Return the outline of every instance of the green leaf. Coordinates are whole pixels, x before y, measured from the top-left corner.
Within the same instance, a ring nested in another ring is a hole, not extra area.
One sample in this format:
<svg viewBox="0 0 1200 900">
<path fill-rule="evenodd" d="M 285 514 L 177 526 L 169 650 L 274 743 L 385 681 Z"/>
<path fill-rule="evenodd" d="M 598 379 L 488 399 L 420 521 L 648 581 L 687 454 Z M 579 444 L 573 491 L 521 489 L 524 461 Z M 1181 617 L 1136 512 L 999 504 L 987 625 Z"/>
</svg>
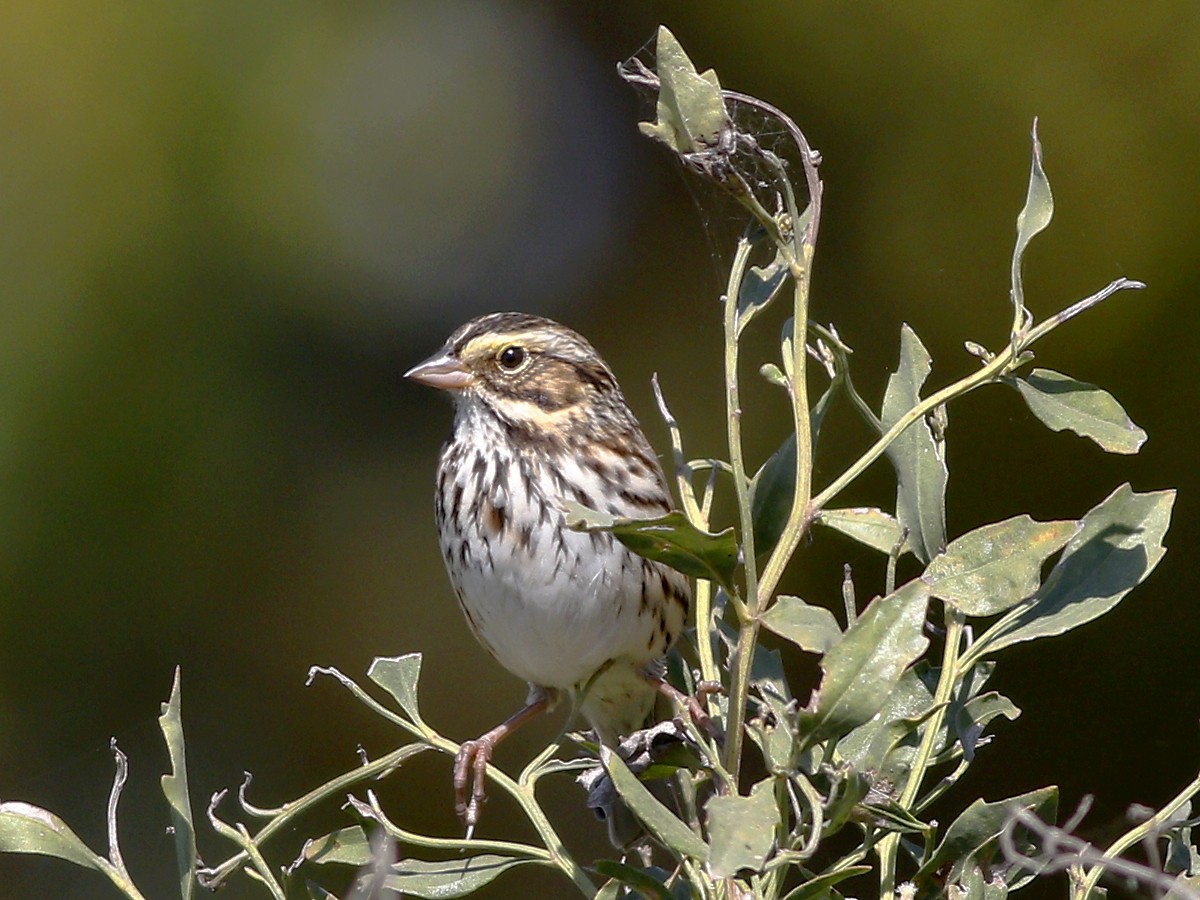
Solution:
<svg viewBox="0 0 1200 900">
<path fill-rule="evenodd" d="M 1022 711 L 1008 698 L 994 691 L 971 698 L 964 705 L 956 701 L 951 704 L 951 714 L 958 740 L 962 747 L 964 756 L 968 762 L 973 760 L 979 741 L 987 726 L 993 719 L 1002 716 L 1010 721 L 1017 719 Z"/>
<path fill-rule="evenodd" d="M 860 507 L 828 510 L 821 510 L 815 521 L 885 554 L 890 555 L 902 539 L 903 531 L 899 522 L 891 515 L 877 508 Z M 904 550 L 911 549 L 906 541 Z"/>
<path fill-rule="evenodd" d="M 819 900 L 831 896 L 829 889 L 844 880 L 872 871 L 872 867 L 867 865 L 853 865 L 836 871 L 824 873 L 814 877 L 798 886 L 786 895 L 782 900 Z"/>
<path fill-rule="evenodd" d="M 837 746 L 838 756 L 861 771 L 876 771 L 881 779 L 889 780 L 898 785 L 907 775 L 909 763 L 916 750 L 916 740 L 911 741 L 906 753 L 896 756 L 894 752 L 899 744 L 915 734 L 920 725 L 933 712 L 933 699 L 938 671 L 921 662 L 905 671 L 889 693 L 878 714 L 846 735 Z"/>
<path fill-rule="evenodd" d="M 838 831 L 853 818 L 858 817 L 861 812 L 860 805 L 870 792 L 875 780 L 875 773 L 868 773 L 858 770 L 851 765 L 844 764 L 834 767 L 822 767 L 822 773 L 828 773 L 829 786 L 826 790 L 825 813 L 825 823 L 822 830 L 822 839 L 826 839 Z"/>
<path fill-rule="evenodd" d="M 392 696 L 404 712 L 416 723 L 421 722 L 418 703 L 418 684 L 422 662 L 422 653 L 411 653 L 398 657 L 376 657 L 368 670 L 368 677 Z"/>
<path fill-rule="evenodd" d="M 1054 787 L 1048 787 L 1005 800 L 987 803 L 980 799 L 971 804 L 949 827 L 940 844 L 928 860 L 918 871 L 913 880 L 919 884 L 926 883 L 944 866 L 951 865 L 950 880 L 957 880 L 968 867 L 974 864 L 983 851 L 991 846 L 1002 832 L 1014 809 L 1027 809 L 1044 821 L 1053 822 L 1057 811 L 1058 790 Z"/>
<path fill-rule="evenodd" d="M 69 861 L 78 865 L 108 874 L 110 864 L 87 847 L 62 819 L 47 810 L 22 802 L 14 801 L 0 803 L 0 852 L 47 855 Z"/>
<path fill-rule="evenodd" d="M 841 638 L 842 633 L 833 614 L 823 607 L 809 605 L 798 597 L 783 595 L 778 597 L 771 607 L 760 617 L 762 624 L 777 634 L 798 645 L 801 649 L 811 653 L 824 654 Z"/>
<path fill-rule="evenodd" d="M 716 878 L 731 877 L 741 869 L 761 870 L 774 843 L 778 814 L 774 793 L 774 778 L 769 777 L 754 786 L 748 796 L 713 796 L 705 806 L 709 839 L 709 869 Z"/>
<path fill-rule="evenodd" d="M 906 668 L 923 653 L 928 643 L 922 633 L 929 593 L 928 586 L 915 579 L 885 598 L 873 600 L 839 641 L 822 658 L 823 679 L 815 696 L 801 716 L 805 745 L 842 735 L 869 720 L 879 711 Z"/>
<path fill-rule="evenodd" d="M 615 860 L 602 859 L 595 862 L 594 869 L 597 873 L 634 888 L 641 896 L 650 900 L 674 900 L 674 896 L 664 883 L 646 871 Z M 611 896 L 616 897 L 617 893 L 613 891 Z"/>
<path fill-rule="evenodd" d="M 691 524 L 683 513 L 677 511 L 655 519 L 637 520 L 619 518 L 587 508 L 573 501 L 564 501 L 567 525 L 577 530 L 611 532 L 626 546 L 640 556 L 663 563 L 686 575 L 713 580 L 730 592 L 734 590 L 732 582 L 737 565 L 738 545 L 733 529 L 728 528 L 716 534 L 703 531 Z"/>
<path fill-rule="evenodd" d="M 368 838 L 362 827 L 356 825 L 343 828 L 318 838 L 306 841 L 301 854 L 305 860 L 318 864 L 336 863 L 358 866 L 370 865 L 373 861 L 372 849 Z"/>
<path fill-rule="evenodd" d="M 956 897 L 960 900 L 1003 900 L 1008 896 L 1010 889 L 1000 874 L 996 872 L 990 881 L 985 879 L 982 869 L 977 865 L 971 865 L 963 872 L 959 881 L 948 888 L 947 896 Z"/>
<path fill-rule="evenodd" d="M 796 710 L 789 696 L 781 693 L 769 679 L 752 681 L 754 696 L 761 705 L 760 711 L 746 721 L 747 734 L 758 744 L 768 771 L 774 774 L 789 775 L 795 767 L 793 757 L 796 748 L 795 739 Z"/>
<path fill-rule="evenodd" d="M 169 806 L 175 846 L 181 898 L 191 900 L 196 882 L 196 863 L 197 857 L 194 826 L 188 788 L 184 738 L 181 717 L 181 670 L 176 666 L 172 689 L 168 702 L 162 705 L 159 725 L 165 740 L 171 765 L 171 773 L 160 777 L 161 788 Z"/>
<path fill-rule="evenodd" d="M 623 760 L 608 747 L 602 746 L 600 752 L 602 761 L 618 792 L 633 813 L 657 839 L 667 847 L 681 854 L 704 861 L 708 854 L 708 847 L 691 829 L 656 798 L 629 769 Z"/>
<path fill-rule="evenodd" d="M 1041 588 L 1028 601 L 1010 611 L 981 636 L 971 651 L 974 657 L 993 653 L 1012 644 L 1062 633 L 1086 623 L 1111 610 L 1131 590 L 1151 573 L 1166 551 L 1161 542 L 1169 525 L 1175 494 L 1173 490 L 1137 494 L 1126 483 L 1083 517 L 1080 529 L 1069 542 Z"/>
<path fill-rule="evenodd" d="M 1122 406 L 1111 394 L 1094 385 L 1051 370 L 1034 368 L 1026 377 L 1008 376 L 1003 381 L 1017 389 L 1035 416 L 1053 431 L 1069 430 L 1093 441 L 1106 451 L 1121 454 L 1136 454 L 1147 439 L 1147 434 L 1131 420 Z"/>
<path fill-rule="evenodd" d="M 922 562 L 927 562 L 944 549 L 946 544 L 945 501 L 948 472 L 940 444 L 935 441 L 928 422 L 923 418 L 914 422 L 890 444 L 886 451 L 897 475 L 897 517 L 901 526 L 907 533 L 907 545 Z M 901 330 L 900 357 L 896 372 L 889 378 L 880 414 L 881 426 L 886 432 L 920 402 L 919 391 L 931 370 L 931 358 L 915 333 L 907 324 Z"/>
<path fill-rule="evenodd" d="M 1021 271 L 1024 253 L 1031 239 L 1050 224 L 1053 213 L 1053 198 L 1048 179 L 1043 168 L 1042 149 L 1037 133 L 1037 122 L 1035 118 L 1032 130 L 1032 159 L 1029 183 L 1025 204 L 1017 219 L 1017 237 L 1011 265 L 1011 299 L 1014 306 L 1014 320 L 1022 326 L 1032 319 L 1025 306 Z"/>
<path fill-rule="evenodd" d="M 887 798 L 879 802 L 862 804 L 862 810 L 876 821 L 876 827 L 882 827 L 894 832 L 914 834 L 923 834 L 929 831 L 931 826 L 920 820 L 910 811 L 891 798 Z"/>
<path fill-rule="evenodd" d="M 795 487 L 796 461 L 796 435 L 791 433 L 751 479 L 750 489 L 755 555 L 761 557 L 770 552 L 781 536 L 791 509 Z"/>
<path fill-rule="evenodd" d="M 716 73 L 711 69 L 699 74 L 675 37 L 664 25 L 659 27 L 656 46 L 656 68 L 660 81 L 660 91 L 656 107 L 657 122 L 639 122 L 639 129 L 646 135 L 664 143 L 677 153 L 686 154 L 701 151 L 717 144 L 723 132 L 730 124 Z"/>
<path fill-rule="evenodd" d="M 304 885 L 309 900 L 339 900 L 336 896 L 315 882 L 306 879 Z"/>
<path fill-rule="evenodd" d="M 950 603 L 969 616 L 986 616 L 999 613 L 1030 597 L 1039 588 L 1041 567 L 1047 558 L 1062 548 L 1079 529 L 1078 523 L 1068 521 L 1036 522 L 1026 514 L 976 529 L 956 539 L 930 563 L 921 579 L 930 586 L 932 595 Z"/>
<path fill-rule="evenodd" d="M 420 898 L 454 898 L 468 895 L 489 883 L 505 871 L 519 865 L 534 862 L 530 859 L 508 857 L 491 854 L 483 854 L 463 859 L 454 859 L 441 861 L 403 860 L 393 865 L 392 873 L 383 880 L 383 888 Z"/>
<path fill-rule="evenodd" d="M 750 266 L 744 275 L 738 294 L 738 312 L 735 324 L 735 335 L 740 336 L 744 329 L 758 312 L 762 311 L 775 298 L 786 281 L 789 273 L 789 268 L 781 251 L 777 249 L 773 261 L 765 266 Z"/>
</svg>

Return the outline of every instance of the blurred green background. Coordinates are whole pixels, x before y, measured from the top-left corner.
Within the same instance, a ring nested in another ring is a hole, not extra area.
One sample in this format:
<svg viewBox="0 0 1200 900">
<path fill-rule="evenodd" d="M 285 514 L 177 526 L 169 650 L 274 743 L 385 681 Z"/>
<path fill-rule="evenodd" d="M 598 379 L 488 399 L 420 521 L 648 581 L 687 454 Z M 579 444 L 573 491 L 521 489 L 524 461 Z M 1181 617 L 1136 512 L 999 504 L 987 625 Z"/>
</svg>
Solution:
<svg viewBox="0 0 1200 900">
<path fill-rule="evenodd" d="M 373 656 L 424 651 L 423 705 L 430 722 L 457 739 L 476 735 L 516 708 L 525 691 L 472 641 L 446 586 L 431 520 L 432 473 L 451 407 L 400 376 L 466 318 L 489 310 L 519 309 L 557 317 L 586 334 L 606 356 L 659 449 L 666 447 L 648 385 L 657 370 L 694 456 L 721 453 L 720 264 L 674 162 L 635 131 L 644 109 L 613 69 L 668 23 L 700 66 L 790 112 L 824 156 L 826 199 L 812 311 L 853 345 L 859 389 L 878 402 L 905 320 L 926 340 L 940 385 L 976 366 L 961 341 L 1001 344 L 1009 319 L 1007 267 L 1029 165 L 1028 127 L 1036 114 L 1057 203 L 1055 221 L 1028 253 L 1029 306 L 1043 316 L 1123 275 L 1146 280 L 1039 345 L 1040 363 L 1110 389 L 1151 437 L 1138 458 L 1111 458 L 1076 437 L 1046 432 L 1011 391 L 991 387 L 951 409 L 949 522 L 955 533 L 1026 510 L 1040 518 L 1079 516 L 1119 485 L 1181 488 L 1165 561 L 1113 615 L 1058 640 L 1019 646 L 1002 656 L 994 684 L 1022 707 L 953 798 L 999 797 L 1057 782 L 1066 809 L 1095 792 L 1089 835 L 1103 840 L 1131 803 L 1161 804 L 1195 773 L 1200 711 L 1193 555 L 1200 477 L 1194 458 L 1200 271 L 1200 7 L 1190 2 L 929 4 L 317 2 L 48 2 L 6 4 L 0 21 L 0 795 L 59 811 L 95 848 L 102 848 L 113 735 L 132 761 L 123 811 L 126 859 L 150 897 L 172 896 L 173 859 L 156 778 L 167 766 L 155 719 L 180 664 L 194 805 L 258 772 L 250 797 L 265 806 L 293 797 L 399 739 L 330 681 L 304 688 L 307 667 L 324 663 L 361 676 Z M 455 833 L 447 761 L 424 757 L 385 786 L 394 815 L 416 828 Z M 50 860 L 0 857 L 0 897 L 116 897 L 102 877 Z M 842 562 L 855 564 L 863 595 L 879 586 L 878 562 L 849 544 L 818 540 L 804 550 L 790 588 L 838 609 Z M 755 386 L 748 398 L 751 458 L 762 460 L 788 428 L 777 392 Z M 844 498 L 853 503 L 889 503 L 892 478 L 878 466 Z M 819 480 L 868 437 L 846 413 Z M 557 879 L 509 873 L 489 896 L 565 890 Z M 503 748 L 501 763 L 523 762 L 558 725 L 548 721 Z M 548 798 L 556 816 L 584 818 L 576 788 L 567 784 Z M 511 833 L 512 813 L 498 800 L 488 809 L 483 836 Z M 601 829 L 583 820 L 576 843 L 583 855 L 604 847 Z M 213 864 L 229 849 L 201 827 L 201 854 Z M 765 324 L 753 351 L 765 359 L 776 328 Z M 240 880 L 223 897 L 260 896 Z"/>
</svg>

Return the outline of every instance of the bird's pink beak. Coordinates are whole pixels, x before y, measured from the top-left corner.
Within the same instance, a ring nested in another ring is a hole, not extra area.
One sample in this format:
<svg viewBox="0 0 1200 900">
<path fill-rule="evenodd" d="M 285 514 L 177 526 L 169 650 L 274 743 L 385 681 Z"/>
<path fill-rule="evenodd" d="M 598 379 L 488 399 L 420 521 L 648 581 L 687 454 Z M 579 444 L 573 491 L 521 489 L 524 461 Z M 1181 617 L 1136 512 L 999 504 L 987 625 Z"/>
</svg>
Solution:
<svg viewBox="0 0 1200 900">
<path fill-rule="evenodd" d="M 469 387 L 474 381 L 474 377 L 451 352 L 449 348 L 444 348 L 406 372 L 404 377 L 435 388 L 450 390 L 459 390 Z"/>
</svg>

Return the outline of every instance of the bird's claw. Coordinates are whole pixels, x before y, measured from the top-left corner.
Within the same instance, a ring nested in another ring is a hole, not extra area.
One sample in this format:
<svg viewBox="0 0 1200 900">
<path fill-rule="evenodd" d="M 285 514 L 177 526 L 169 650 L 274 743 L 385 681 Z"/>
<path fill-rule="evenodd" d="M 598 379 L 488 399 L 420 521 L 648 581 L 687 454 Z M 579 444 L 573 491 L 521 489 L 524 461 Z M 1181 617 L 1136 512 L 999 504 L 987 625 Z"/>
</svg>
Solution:
<svg viewBox="0 0 1200 900">
<path fill-rule="evenodd" d="M 477 740 L 466 741 L 462 744 L 455 758 L 453 777 L 457 815 L 466 827 L 468 840 L 472 836 L 480 817 L 482 806 L 486 801 L 486 771 L 494 750 L 495 742 L 484 737 Z M 468 784 L 470 784 L 470 794 L 468 799 Z"/>
</svg>

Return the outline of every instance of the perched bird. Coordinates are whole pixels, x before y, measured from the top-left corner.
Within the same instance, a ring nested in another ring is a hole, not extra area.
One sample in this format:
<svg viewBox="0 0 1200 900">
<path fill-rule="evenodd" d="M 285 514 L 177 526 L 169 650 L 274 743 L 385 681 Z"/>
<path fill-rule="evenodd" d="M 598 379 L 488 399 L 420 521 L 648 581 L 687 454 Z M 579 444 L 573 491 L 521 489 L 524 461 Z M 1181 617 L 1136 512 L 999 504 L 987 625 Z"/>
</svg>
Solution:
<svg viewBox="0 0 1200 900">
<path fill-rule="evenodd" d="M 455 404 L 453 430 L 441 453 L 436 480 L 435 515 L 441 550 L 459 604 L 474 635 L 505 669 L 530 683 L 526 705 L 498 727 L 461 747 L 454 773 L 457 811 L 471 834 L 485 796 L 485 769 L 496 744 L 526 721 L 553 706 L 563 694 L 572 697 L 602 743 L 610 746 L 645 724 L 662 684 L 660 660 L 682 630 L 690 601 L 689 582 L 675 570 L 635 555 L 609 533 L 575 531 L 565 524 L 565 500 L 618 517 L 649 518 L 664 515 L 674 507 L 662 469 L 608 366 L 583 336 L 549 319 L 512 312 L 481 316 L 461 326 L 438 352 L 406 373 L 407 378 L 450 392 Z"/>
</svg>

